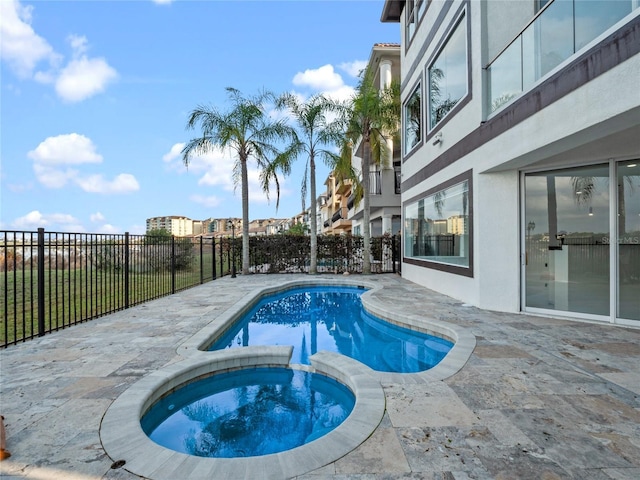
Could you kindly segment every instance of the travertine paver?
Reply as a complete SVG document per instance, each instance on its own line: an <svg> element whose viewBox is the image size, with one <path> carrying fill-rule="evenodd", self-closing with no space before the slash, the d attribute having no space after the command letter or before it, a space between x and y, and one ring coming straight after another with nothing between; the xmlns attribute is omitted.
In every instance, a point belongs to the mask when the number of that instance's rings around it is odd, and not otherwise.
<svg viewBox="0 0 640 480"><path fill-rule="evenodd" d="M367 479L523 479L532 478L621 479L640 478L640 330L534 316L483 311L423 288L392 275L353 276L385 287L375 294L376 300L406 313L465 327L476 336L476 350L461 371L443 381L406 383L383 381L388 410L377 430L363 444L336 462L299 477L308 480ZM82 480L129 480L140 478L127 472L127 466L111 469L114 460L105 454L100 441L99 426L106 409L127 388L147 374L184 358L176 353L180 345L257 288L310 277L302 275L243 275L222 279L0 351L0 413L5 416L7 447L13 456L0 463L1 480L16 478ZM199 478L196 471L183 478Z"/></svg>

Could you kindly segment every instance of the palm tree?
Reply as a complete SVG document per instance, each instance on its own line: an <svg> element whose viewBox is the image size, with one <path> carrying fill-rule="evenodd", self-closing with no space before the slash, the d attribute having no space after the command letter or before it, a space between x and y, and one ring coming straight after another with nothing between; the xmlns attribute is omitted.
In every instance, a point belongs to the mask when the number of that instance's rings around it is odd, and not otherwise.
<svg viewBox="0 0 640 480"><path fill-rule="evenodd" d="M354 95L343 119L345 127L343 147L341 151L341 165L350 168L353 151L353 146L360 142L362 151L361 160L361 186L355 186L356 190L361 189L363 204L363 274L371 274L370 241L370 170L371 164L382 165L388 162L390 154L386 141L398 135L400 116L400 102L399 85L393 81L390 86L380 90L374 84L375 69L367 68L363 73Z"/></svg>
<svg viewBox="0 0 640 480"><path fill-rule="evenodd" d="M275 102L278 108L288 110L296 123L299 134L277 161L288 164L280 168L287 171L291 162L300 155L305 154L307 158L301 189L303 210L304 210L308 183L310 184L310 260L309 274L317 274L317 227L316 158L321 158L328 166L333 163L336 154L322 147L340 144L343 135L336 121L332 122L329 118L330 114L339 112L340 104L322 95L314 95L303 103L293 94L285 93ZM281 167L276 162L273 167Z"/></svg>
<svg viewBox="0 0 640 480"><path fill-rule="evenodd" d="M199 106L191 112L187 125L188 130L199 126L203 135L189 141L182 150L183 162L187 167L192 156L205 154L217 149L229 149L235 156L233 178L236 185L240 180L241 190L243 223L242 228L242 274L249 274L249 203L247 162L253 158L260 170L260 182L263 190L269 197L269 185L273 181L277 189L276 210L279 205L280 188L277 175L277 169L271 168L271 163L280 153L273 143L289 138L293 130L282 121L271 121L265 108L265 104L274 98L268 91L263 91L254 96L244 96L236 89L227 87L227 94L232 106L230 110L222 112L214 107Z"/></svg>

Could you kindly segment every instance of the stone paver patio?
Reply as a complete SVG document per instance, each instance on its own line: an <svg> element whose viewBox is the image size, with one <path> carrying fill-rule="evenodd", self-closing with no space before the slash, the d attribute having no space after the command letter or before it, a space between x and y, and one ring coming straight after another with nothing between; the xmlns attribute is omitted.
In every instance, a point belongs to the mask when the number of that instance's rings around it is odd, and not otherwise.
<svg viewBox="0 0 640 480"><path fill-rule="evenodd" d="M640 329L481 310L415 285L395 275L366 276L366 281L384 286L374 296L396 310L463 327L476 336L476 348L463 369L442 381L408 382L383 381L387 409L379 426L364 443L339 460L297 478L309 480L338 479L526 479L530 478L623 479L640 478ZM141 478L128 472L126 464L117 469L101 445L100 426L104 414L117 397L145 375L184 358L177 353L182 344L248 294L261 287L309 277L302 275L240 275L235 280L228 277L0 351L0 412L5 418L9 459L0 462L0 478L15 478L80 480Z"/></svg>

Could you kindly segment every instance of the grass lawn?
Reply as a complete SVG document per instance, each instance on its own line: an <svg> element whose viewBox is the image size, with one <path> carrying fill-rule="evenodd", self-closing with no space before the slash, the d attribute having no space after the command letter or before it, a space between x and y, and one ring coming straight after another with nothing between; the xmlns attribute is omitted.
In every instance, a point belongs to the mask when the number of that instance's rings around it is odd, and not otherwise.
<svg viewBox="0 0 640 480"><path fill-rule="evenodd" d="M44 269L44 332L49 332L119 310L126 308L124 272L120 271L101 270L89 267L73 269ZM39 335L38 315L39 313L37 268L31 269L0 272L0 290L3 294L3 299L0 305L0 347ZM188 268L176 271L174 279L169 271L153 272L135 272L133 267L129 273L128 304L130 306L173 293L172 289L179 291L201 283L200 259L198 255ZM202 261L202 281L212 280L212 254L204 254ZM220 276L220 263L216 267L216 274ZM226 263L223 268L225 274L227 270Z"/></svg>

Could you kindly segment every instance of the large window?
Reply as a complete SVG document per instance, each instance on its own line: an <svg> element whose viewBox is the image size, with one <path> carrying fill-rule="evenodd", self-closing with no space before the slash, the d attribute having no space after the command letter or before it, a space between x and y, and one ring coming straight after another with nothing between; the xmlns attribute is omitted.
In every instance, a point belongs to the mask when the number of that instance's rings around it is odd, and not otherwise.
<svg viewBox="0 0 640 480"><path fill-rule="evenodd" d="M442 49L428 68L429 102L429 126L432 130L462 98L468 93L468 70L467 39L465 15L462 15Z"/></svg>
<svg viewBox="0 0 640 480"><path fill-rule="evenodd" d="M410 202L405 205L404 218L404 234L405 242L404 256L418 260L424 260L463 267L470 267L470 196L469 179L436 191L416 201Z"/></svg>
<svg viewBox="0 0 640 480"><path fill-rule="evenodd" d="M420 84L418 84L405 104L404 109L404 137L405 153L409 152L421 141L421 119L422 115L421 98L421 91Z"/></svg>

